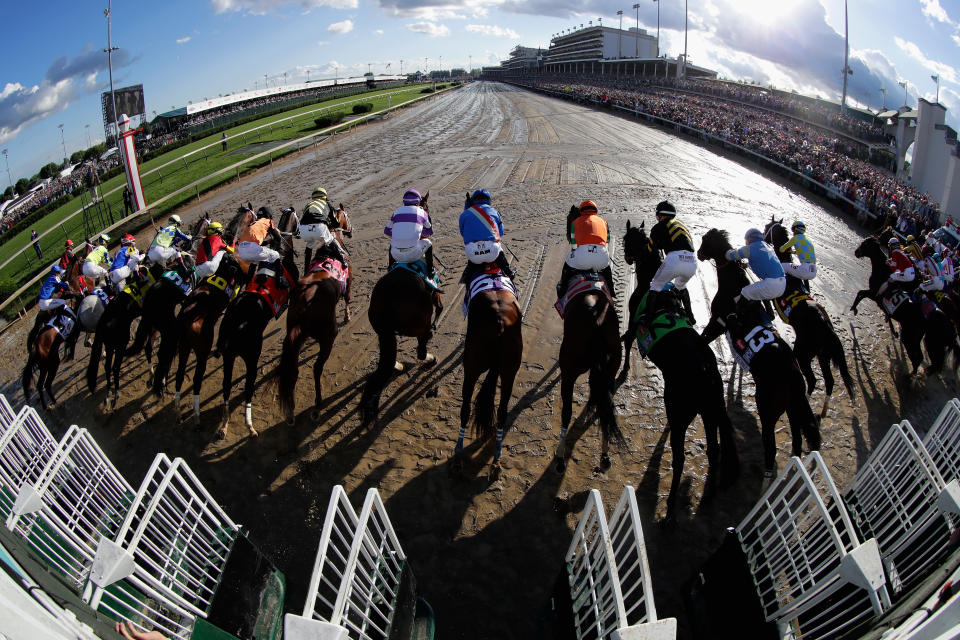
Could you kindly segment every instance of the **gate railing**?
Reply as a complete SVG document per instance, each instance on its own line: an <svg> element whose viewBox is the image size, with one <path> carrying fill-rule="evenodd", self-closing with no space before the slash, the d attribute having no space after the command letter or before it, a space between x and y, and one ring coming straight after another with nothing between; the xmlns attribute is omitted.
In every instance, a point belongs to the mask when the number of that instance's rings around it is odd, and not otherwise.
<svg viewBox="0 0 960 640"><path fill-rule="evenodd" d="M876 540L861 543L819 453L812 452L805 463L795 457L790 460L753 509L736 528L767 621L776 623L783 638L823 638L837 636L844 630L886 610L890 605Z"/></svg>
<svg viewBox="0 0 960 640"><path fill-rule="evenodd" d="M953 399L946 404L923 440L923 444L933 463L945 483L949 484L953 481L960 479L960 401Z"/></svg>
<svg viewBox="0 0 960 640"><path fill-rule="evenodd" d="M12 512L17 495L25 484L35 484L42 470L56 451L58 444L32 407L25 406L17 415L8 428L0 434L0 516L5 521Z"/></svg>
<svg viewBox="0 0 960 640"><path fill-rule="evenodd" d="M287 614L285 624L287 640L302 638L347 638L369 640L389 638L391 633L401 588L406 559L377 490L369 488L359 514L354 510L342 486L336 485L333 490L326 515L306 601L302 616Z"/></svg>
<svg viewBox="0 0 960 640"><path fill-rule="evenodd" d="M676 637L676 619L657 620L647 556L634 488L626 486L608 523L599 491L594 489L589 492L586 504L565 557L576 635L579 640L617 638L629 628L640 634L642 628L659 628L660 637Z"/></svg>

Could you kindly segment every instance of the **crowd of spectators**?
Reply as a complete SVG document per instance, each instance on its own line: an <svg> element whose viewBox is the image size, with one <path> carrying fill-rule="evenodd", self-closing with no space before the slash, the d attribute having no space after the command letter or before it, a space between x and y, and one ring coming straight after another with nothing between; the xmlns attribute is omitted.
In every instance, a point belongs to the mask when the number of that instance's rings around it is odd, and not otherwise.
<svg viewBox="0 0 960 640"><path fill-rule="evenodd" d="M811 124L794 116L749 107L729 101L728 97L683 92L651 82L604 81L592 76L570 79L538 76L530 83L539 88L565 94L574 99L621 107L667 120L744 148L797 172L824 186L827 196L836 199L843 195L882 221L892 214L895 220L901 213L915 218L919 221L937 221L939 214L937 205L929 196L898 180L890 172L866 162L869 157L869 146L823 127Z"/></svg>

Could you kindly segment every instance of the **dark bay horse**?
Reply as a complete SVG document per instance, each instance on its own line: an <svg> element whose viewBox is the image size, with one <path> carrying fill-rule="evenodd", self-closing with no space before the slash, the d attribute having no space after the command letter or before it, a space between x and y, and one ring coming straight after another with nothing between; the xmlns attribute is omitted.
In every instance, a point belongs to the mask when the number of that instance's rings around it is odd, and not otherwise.
<svg viewBox="0 0 960 640"><path fill-rule="evenodd" d="M379 279L372 292L367 316L378 337L379 349L379 358L377 367L367 380L361 399L362 422L367 426L376 419L379 409L381 393L393 372L402 370L402 366L397 360L397 335L417 338L417 357L424 365L431 365L436 362L436 357L428 352L427 346L432 336L434 317L438 319L443 307L441 293L428 285L422 277L404 268L394 268ZM429 192L421 200L421 207L428 211Z"/></svg>
<svg viewBox="0 0 960 640"><path fill-rule="evenodd" d="M107 410L115 410L118 404L120 371L130 338L130 330L133 320L141 315L143 302L146 295L159 278L162 270L159 265L153 265L149 268L140 268L140 276L131 279L122 291L109 303L99 319L86 375L88 389L92 395L96 391L97 373L101 356L105 352L104 368L106 374L108 393L104 403Z"/></svg>
<svg viewBox="0 0 960 640"><path fill-rule="evenodd" d="M564 311L564 331L559 356L561 375L561 433L555 457L557 473L564 473L566 465L566 436L572 416L572 398L574 385L581 375L589 372L589 391L588 406L595 407L602 434L600 468L605 471L610 468L609 445L612 440L615 445L623 444L624 438L617 422L613 399L616 375L621 363L621 342L619 332L619 322L615 306L605 293L592 289L569 300Z"/></svg>
<svg viewBox="0 0 960 640"><path fill-rule="evenodd" d="M282 273L274 273L275 265L260 265L251 284L228 306L221 323L218 344L219 351L223 359L222 402L222 419L217 434L219 438L225 437L229 424L230 411L229 406L230 395L233 384L233 370L237 356L243 360L245 367L244 401L245 409L245 424L251 437L259 435L252 422L252 404L260 355L262 350L264 332L271 319L280 317L286 307L289 290L299 278L299 270L295 265L292 234L296 227L296 220L291 211L285 211L281 217L278 226L284 237L282 249Z"/></svg>
<svg viewBox="0 0 960 640"><path fill-rule="evenodd" d="M500 471L500 458L508 408L516 375L521 364L523 348L521 313L516 296L511 290L491 290L478 292L469 302L467 330L463 357L464 375L460 416L460 428L454 454L456 463L460 464L466 427L471 415L471 403L476 382L482 374L487 373L475 400L475 437L487 441L496 434L496 444L491 475L496 476ZM494 399L498 378L500 382L500 400L494 424Z"/></svg>
<svg viewBox="0 0 960 640"><path fill-rule="evenodd" d="M183 384L190 352L194 353L196 360L193 382L193 423L199 426L199 396L208 359L213 345L216 322L228 304L244 281L243 269L231 255L225 255L215 275L202 279L183 303L177 316L174 342L177 346L178 363L175 382L174 408L179 417L180 390ZM158 397L162 397L167 374L172 363L172 358L162 346L153 383L153 392Z"/></svg>
<svg viewBox="0 0 960 640"><path fill-rule="evenodd" d="M909 288L889 287L881 294L880 289L887 283L892 271L878 239L872 236L863 240L853 253L857 258L869 258L872 268L867 289L858 291L850 311L856 312L860 302L866 298L873 300L887 317L897 321L900 326L900 339L906 351L912 367L912 374L916 374L923 361L922 343L931 362L927 372L933 374L942 370L948 349L954 353L954 367L957 366L960 351L954 326L944 312L938 308L933 309L925 320L922 306L910 297Z"/></svg>
<svg viewBox="0 0 960 640"><path fill-rule="evenodd" d="M727 332L732 352L741 354L738 359L744 368L749 368L755 383L755 398L761 425L761 436L764 449L764 486L776 476L776 445L775 426L785 412L790 425L793 457L802 455L802 441L805 437L810 450L819 450L821 443L819 424L810 407L806 394L805 381L790 346L774 331L761 304L755 301L743 301L739 309L735 299L749 280L741 261L727 261L726 252L732 249L727 232L712 228L704 235L697 256L700 261L714 260L717 272L718 290L711 303L711 319L701 334L708 343Z"/></svg>
<svg viewBox="0 0 960 640"><path fill-rule="evenodd" d="M60 365L60 345L65 342L75 341L79 330L75 312L76 300L58 312L56 327L46 324L38 331L28 352L28 358L21 375L21 379L25 402L30 403L32 375L35 368L38 372L37 390L40 403L47 409L51 409L57 404L51 385ZM46 391L49 402L44 402L44 391Z"/></svg>
<svg viewBox="0 0 960 640"><path fill-rule="evenodd" d="M856 397L842 344L825 309L808 294L803 285L803 281L790 274L786 274L787 283L784 295L776 299L775 306L782 319L794 329L796 336L793 350L799 366L807 382L808 395L813 393L817 382L811 364L814 357L818 359L825 386L825 397L820 416L825 418L834 386L834 379L830 363L836 365L851 400ZM782 221L771 220L764 229L764 239L771 244L782 264L792 262L792 253L779 250L789 239L787 230L782 226Z"/></svg>
<svg viewBox="0 0 960 640"><path fill-rule="evenodd" d="M637 310L646 299L650 283L662 264L659 252L654 250L645 232L643 222L638 228L628 223L623 242L625 262L634 265L637 286L629 299L630 327L623 337L626 352L623 370L618 378L618 385L626 380L629 371L631 349L639 331L643 338L652 342L649 347L640 347L662 373L664 381L664 401L673 455L673 477L667 503L667 519L672 518L677 491L680 487L685 459L685 433L697 415L701 416L707 443L706 447L710 470L706 492L710 491L717 469L721 470L720 484L726 486L735 481L739 474L739 463L733 429L725 404L722 381L714 353L705 340L682 315L683 302L675 288L662 294L668 302L660 306L664 312L645 310L646 316L651 318L650 326L641 327L637 320Z"/></svg>

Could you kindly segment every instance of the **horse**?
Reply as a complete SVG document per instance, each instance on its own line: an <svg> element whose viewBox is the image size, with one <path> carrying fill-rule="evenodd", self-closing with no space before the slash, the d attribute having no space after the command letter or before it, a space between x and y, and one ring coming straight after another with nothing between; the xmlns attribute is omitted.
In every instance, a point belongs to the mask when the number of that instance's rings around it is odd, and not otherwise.
<svg viewBox="0 0 960 640"><path fill-rule="evenodd" d="M662 263L660 253L654 250L644 229L645 223L633 227L628 219L623 240L624 258L628 265L634 265L637 286L629 298L630 329L623 336L625 351L624 367L617 381L618 385L625 381L629 372L631 348L639 330L649 344L641 348L664 376L664 401L673 455L673 477L667 501L667 518L672 519L677 492L682 478L685 459L684 439L687 429L697 415L701 416L706 436L707 457L709 462L708 488L717 468L721 469L721 485L727 486L735 481L739 474L739 463L732 424L726 409L722 381L714 353L704 339L683 316L681 294L675 289L666 292L668 312L664 315L653 309L644 311L652 321L648 327L638 326L637 313L642 301L645 307L650 284Z"/></svg>
<svg viewBox="0 0 960 640"><path fill-rule="evenodd" d="M70 260L60 280L67 283L72 294L82 297L88 290L86 279L82 275L83 258L78 254L71 252ZM38 310L34 325L28 333L26 346L29 353L38 334L43 328L56 314L55 312ZM77 308L80 329L89 333L94 332L99 315L92 319L87 315L80 312L82 306ZM80 332L76 330L67 344L67 355L66 360L73 360L77 338ZM101 303L100 312L104 309Z"/></svg>
<svg viewBox="0 0 960 640"><path fill-rule="evenodd" d="M160 276L161 268L157 265L152 265L149 269L141 268L139 277L132 279L119 294L111 300L102 314L98 322L86 374L88 390L92 394L96 392L97 373L101 356L106 351L104 367L107 380L108 393L105 402L105 407L108 411L117 409L119 397L119 382L120 370L130 337L130 330L133 320L141 315L144 297ZM111 375L113 383L111 388Z"/></svg>
<svg viewBox="0 0 960 640"><path fill-rule="evenodd" d="M433 365L437 358L426 349L434 327L443 308L440 292L429 285L424 278L405 268L397 267L390 270L378 280L373 289L368 310L368 319L378 337L379 357L377 368L369 377L362 394L361 403L362 422L366 425L376 418L379 408L381 392L394 371L402 371L403 367L397 360L397 335L417 338L417 358L425 365ZM422 198L420 206L428 211L429 192Z"/></svg>
<svg viewBox="0 0 960 640"><path fill-rule="evenodd" d="M889 320L896 320L900 326L900 339L906 351L912 367L911 375L917 374L923 361L922 343L930 360L928 374L938 373L942 370L947 350L953 352L955 370L960 356L960 346L957 341L956 329L943 311L938 308L928 309L926 320L923 307L911 298L907 289L899 287L889 287L881 294L880 289L887 283L892 272L877 237L870 236L863 240L853 253L858 258L869 258L872 267L867 289L858 291L850 310L856 315L859 303L866 298L873 300Z"/></svg>
<svg viewBox="0 0 960 640"><path fill-rule="evenodd" d="M855 396L852 378L849 371L842 344L825 309L811 297L804 287L803 281L787 273L785 293L774 302L780 317L794 329L796 336L793 349L798 365L806 380L808 394L813 394L817 381L811 365L814 356L818 359L825 386L825 396L820 415L821 419L826 416L835 381L832 372L831 363L837 366L842 380L852 401ZM791 263L792 253L779 250L788 240L787 230L782 226L783 220L777 221L772 216L764 231L764 239L772 245L781 263Z"/></svg>
<svg viewBox="0 0 960 640"><path fill-rule="evenodd" d="M755 398L761 425L761 436L764 449L764 486L772 481L776 474L776 448L775 426L785 412L790 425L793 457L802 455L802 440L806 439L809 450L819 450L821 443L819 424L808 402L804 377L790 347L774 330L762 306L756 301L741 300L739 307L735 299L749 282L745 269L740 261L729 261L725 254L732 249L727 231L711 229L704 235L697 256L700 261L714 260L717 272L718 290L711 303L711 318L701 334L706 342L710 343L725 332L741 366L750 370L755 382Z"/></svg>
<svg viewBox="0 0 960 640"><path fill-rule="evenodd" d="M52 322L43 326L37 333L28 353L28 358L22 372L21 379L25 402L30 403L32 375L35 367L38 371L37 390L40 403L48 410L56 406L56 400L51 386L60 365L60 345L65 342L76 341L75 335L79 332L75 311L76 300L72 306L67 306L57 311ZM50 402L44 403L44 391L46 392Z"/></svg>
<svg viewBox="0 0 960 640"><path fill-rule="evenodd" d="M487 374L475 401L475 437L486 441L496 434L496 443L491 475L496 477L500 472L500 459L508 406L517 372L521 364L523 347L521 313L515 292L509 289L492 288L477 293L470 299L467 314L468 323L463 357L464 375L460 416L460 428L453 459L460 466L465 432L471 413L471 402L476 382L483 373ZM494 399L498 378L500 382L500 400L494 425ZM477 275L468 286L468 290L481 278L490 276ZM494 279L497 287L501 281Z"/></svg>
<svg viewBox="0 0 960 640"><path fill-rule="evenodd" d="M621 445L625 440L617 422L613 399L616 375L621 363L621 341L619 333L619 321L613 301L604 290L590 289L568 300L563 313L564 329L559 355L559 364L561 372L561 433L555 456L557 473L564 473L566 466L566 436L572 416L572 395L577 379L585 373L589 374L589 391L588 406L594 407L600 424L602 438L600 468L604 471L610 468L609 444Z"/></svg>
<svg viewBox="0 0 960 640"><path fill-rule="evenodd" d="M246 371L244 391L245 423L250 436L259 435L252 422L252 404L259 359L262 349L264 332L270 320L280 315L286 307L288 289L300 277L294 258L292 235L296 228L296 217L288 210L281 216L278 228L285 237L281 253L283 273L272 274L269 267L261 266L255 279L228 307L221 322L218 343L218 350L223 359L222 402L222 418L216 437L225 438L228 429L230 412L229 405L230 395L233 384L233 372L235 361L238 356L243 359ZM277 285L281 278L286 278L286 289Z"/></svg>
<svg viewBox="0 0 960 640"><path fill-rule="evenodd" d="M196 361L192 388L193 392L193 420L195 425L199 425L199 396L207 363L213 344L213 339L216 322L243 283L244 270L230 254L222 258L217 273L200 281L183 303L176 319L174 332L178 361L175 382L174 409L179 414L180 391L184 381L187 363L191 351L195 355ZM172 363L172 358L162 347L154 377L152 389L155 396L162 397L167 374Z"/></svg>

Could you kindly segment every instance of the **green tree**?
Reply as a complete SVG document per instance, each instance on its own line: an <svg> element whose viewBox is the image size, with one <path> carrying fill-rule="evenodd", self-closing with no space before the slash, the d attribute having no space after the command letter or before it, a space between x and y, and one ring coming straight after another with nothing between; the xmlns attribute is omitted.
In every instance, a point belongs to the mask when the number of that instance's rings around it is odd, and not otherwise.
<svg viewBox="0 0 960 640"><path fill-rule="evenodd" d="M60 167L55 163L51 162L41 168L38 175L41 180L55 177L59 173Z"/></svg>
<svg viewBox="0 0 960 640"><path fill-rule="evenodd" d="M15 185L15 190L18 194L23 195L30 187L30 182L25 178L20 178Z"/></svg>
<svg viewBox="0 0 960 640"><path fill-rule="evenodd" d="M83 160L84 150L77 150L71 154L70 159L70 164L77 164Z"/></svg>
<svg viewBox="0 0 960 640"><path fill-rule="evenodd" d="M0 201L4 201L12 199L13 195L13 189L10 185L4 190L2 198L0 198Z"/></svg>

